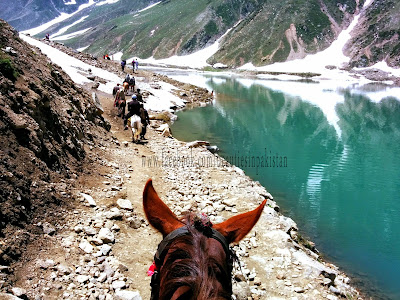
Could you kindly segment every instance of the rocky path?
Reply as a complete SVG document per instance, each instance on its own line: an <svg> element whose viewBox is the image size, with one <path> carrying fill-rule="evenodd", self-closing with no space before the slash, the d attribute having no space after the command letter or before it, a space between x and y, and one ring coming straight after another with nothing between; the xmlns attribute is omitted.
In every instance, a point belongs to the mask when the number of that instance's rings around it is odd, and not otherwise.
<svg viewBox="0 0 400 300"><path fill-rule="evenodd" d="M218 223L235 214L253 209L265 198L269 199L261 219L248 237L234 247L240 262L236 267L233 275L234 299L335 299L344 298L355 299L359 297L358 292L349 285L349 279L334 266L320 261L318 254L301 244L296 225L292 220L281 215L271 195L257 182L252 181L239 169L229 164L203 147L193 147L189 144L167 137L150 127L147 134L147 140L140 144L132 144L129 131L123 131L122 121L116 114L111 96L97 92L104 109L104 116L111 124L111 133L97 144L87 144L86 149L88 160L83 173L78 177L72 192L74 209L65 212L65 221L58 224L41 223L35 225L43 227L44 237L31 244L21 263L16 269L17 280L13 289L0 295L0 299L13 295L15 299L150 299L150 279L146 274L161 237L145 220L142 208L142 190L148 178L152 178L155 187L160 196L178 216L191 208L208 214L213 222ZM154 128L160 121L152 121ZM311 243L304 243L310 248Z"/></svg>

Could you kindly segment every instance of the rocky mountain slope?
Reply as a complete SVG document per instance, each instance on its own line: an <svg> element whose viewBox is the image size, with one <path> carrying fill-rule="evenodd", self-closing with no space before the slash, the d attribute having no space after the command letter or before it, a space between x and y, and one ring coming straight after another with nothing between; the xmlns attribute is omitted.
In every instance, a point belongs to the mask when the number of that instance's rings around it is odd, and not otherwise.
<svg viewBox="0 0 400 300"><path fill-rule="evenodd" d="M109 53L124 52L123 59L135 56L142 58L153 57L157 59L192 53L210 45L224 35L220 43L218 52L207 61L211 64L219 62L232 67L238 67L250 62L258 66L295 59L326 49L349 24L358 13L362 12L362 19L357 29L353 31L353 38L347 47L347 53L351 58L350 66L369 66L384 59L392 66L399 66L399 4L394 1L375 0L363 11L364 0L344 0L340 1L314 0L305 1L285 0L226 0L222 1L212 0L169 0L160 2L145 0L118 0L101 6L92 5L65 21L55 25L45 31L54 34L72 24L63 34L70 34L85 31L75 36L60 38L66 45L76 48L88 47L85 51L100 56ZM26 28L22 22L14 21L18 29ZM12 20L11 16L3 13L0 17ZM153 4L158 4L146 10L140 10ZM44 31L38 35L44 37Z"/></svg>
<svg viewBox="0 0 400 300"><path fill-rule="evenodd" d="M239 169L226 163L205 148L166 137L152 128L159 127L160 121L152 121L148 129L147 140L141 144L129 143L130 133L124 130L121 119L117 117L110 95L99 93L107 122L100 116L98 108L87 93L75 85L62 70L53 64L35 48L22 42L11 28L1 22L0 56L1 67L0 88L1 172L2 176L0 197L1 224L0 247L0 298L16 296L20 299L133 299L150 298L149 280L145 273L153 258L153 254L161 237L147 222L143 213L141 195L144 184L149 177L153 178L160 195L178 216L190 207L206 213L217 223L234 214L252 209L267 197L268 203L262 217L251 234L234 248L241 264L235 266L233 284L236 299L266 299L270 298L333 299L338 298L359 299L359 292L349 285L350 279L333 265L323 262L313 244L300 236L294 221L281 215L272 197L258 182L254 182ZM164 163L164 154L176 156L176 152L183 156L189 155L198 159L190 168L184 164ZM140 87L156 77L151 75L138 81ZM204 166L204 162L209 162L216 159L221 160L214 166ZM113 127L112 136L106 132L110 123ZM18 262L9 266L22 252L23 256ZM23 248L28 241L32 241L27 252ZM138 79L144 75L141 70Z"/></svg>
<svg viewBox="0 0 400 300"><path fill-rule="evenodd" d="M73 83L60 67L55 65L37 49L20 40L18 33L2 20L0 26L0 138L0 172L1 176L0 187L0 265L9 265L20 256L26 244L35 239L37 235L52 229L47 226L45 220L54 219L56 223L62 219L62 210L71 203L69 188L77 177L76 173L86 157L84 145L93 143L97 135L109 129L109 124L102 117L98 105L92 100L92 96Z"/></svg>
<svg viewBox="0 0 400 300"><path fill-rule="evenodd" d="M365 67L383 60L387 62L389 66L400 67L400 2L396 1L374 0L368 8L362 13L360 22L356 29L352 39L347 46L346 54L352 57L351 67Z"/></svg>
<svg viewBox="0 0 400 300"><path fill-rule="evenodd" d="M86 0L34 0L30 1L24 0L18 0L14 1L0 1L0 17L8 21L8 23L20 30L28 29L49 21L57 17L62 13L71 13L77 10L80 5L86 3Z"/></svg>

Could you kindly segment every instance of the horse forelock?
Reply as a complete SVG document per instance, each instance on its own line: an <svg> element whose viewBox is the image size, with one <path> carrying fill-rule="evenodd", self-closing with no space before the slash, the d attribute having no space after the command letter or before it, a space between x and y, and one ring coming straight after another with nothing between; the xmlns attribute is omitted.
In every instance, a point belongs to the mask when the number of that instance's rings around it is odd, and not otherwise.
<svg viewBox="0 0 400 300"><path fill-rule="evenodd" d="M231 277L231 271L228 265L228 259L224 249L220 242L212 238L209 238L188 224L189 234L178 238L171 243L166 250L167 252L163 264L160 269L160 295L159 299L196 299L200 300L205 299L231 299L232 290Z"/></svg>

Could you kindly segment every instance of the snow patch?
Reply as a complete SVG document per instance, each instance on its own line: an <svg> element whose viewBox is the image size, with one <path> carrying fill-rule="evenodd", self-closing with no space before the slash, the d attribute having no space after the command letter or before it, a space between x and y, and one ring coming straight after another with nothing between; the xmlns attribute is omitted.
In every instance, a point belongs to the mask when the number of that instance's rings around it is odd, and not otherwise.
<svg viewBox="0 0 400 300"><path fill-rule="evenodd" d="M123 52L116 52L118 53L113 54L113 60L121 61L122 55L123 57Z"/></svg>
<svg viewBox="0 0 400 300"><path fill-rule="evenodd" d="M19 36L25 41L32 45L37 47L52 60L52 62L60 66L71 78L76 84L83 84L93 82L86 77L89 75L88 70L91 69L91 74L105 80L107 84L100 84L98 90L111 94L113 87L118 83L122 83L123 79L118 76L117 75L107 71L87 64L59 50L54 48L47 44L22 34ZM157 83L162 88L158 89L151 87L149 83L141 82L138 77L136 81L140 88L148 90L152 95L147 98L146 108L155 111L167 110L171 111L170 106L183 106L184 102L179 98L173 95L171 91L175 87L167 83L161 82Z"/></svg>
<svg viewBox="0 0 400 300"><path fill-rule="evenodd" d="M24 34L36 35L44 31L50 27L56 24L66 20L76 14L80 11L95 4L94 0L89 0L88 4L83 4L79 6L78 10L73 13L70 14L62 13L57 17L54 19L46 23L34 28L20 32Z"/></svg>
<svg viewBox="0 0 400 300"><path fill-rule="evenodd" d="M91 27L81 30L68 34L55 37L51 38L54 40L67 40L83 34L92 28L93 27Z"/></svg>
<svg viewBox="0 0 400 300"><path fill-rule="evenodd" d="M207 47L192 54L181 56L176 55L165 59L156 60L152 57L141 60L145 63L153 64L158 65L172 65L192 68L196 68L200 69L207 66L211 66L206 61L218 51L220 41L233 29L231 28L226 31L227 32L218 39L218 40L211 45Z"/></svg>
<svg viewBox="0 0 400 300"><path fill-rule="evenodd" d="M101 1L97 3L96 2L96 6L101 6L107 4L113 4L118 2L120 0L103 0L105 1Z"/></svg>
<svg viewBox="0 0 400 300"><path fill-rule="evenodd" d="M51 38L49 39L53 39L53 38L61 35L67 31L67 30L75 25L84 21L88 16L85 16L81 18L73 23L62 28L57 32L49 37Z"/></svg>
<svg viewBox="0 0 400 300"><path fill-rule="evenodd" d="M77 51L81 52L88 48L89 46L90 45L76 49Z"/></svg>
<svg viewBox="0 0 400 300"><path fill-rule="evenodd" d="M138 11L139 13L147 10L150 9L155 6L159 4L160 3L162 2L160 1L158 2L157 2L143 9Z"/></svg>

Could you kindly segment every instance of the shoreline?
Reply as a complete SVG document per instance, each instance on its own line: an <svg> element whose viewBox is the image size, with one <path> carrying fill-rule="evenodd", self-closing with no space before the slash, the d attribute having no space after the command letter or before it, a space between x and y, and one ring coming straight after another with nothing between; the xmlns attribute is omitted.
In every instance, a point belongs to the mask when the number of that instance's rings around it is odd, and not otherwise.
<svg viewBox="0 0 400 300"><path fill-rule="evenodd" d="M107 159L99 164L113 169L114 175L107 175L108 183L99 181L99 185L82 191L93 196L99 204L85 210L90 222L82 218L71 221L72 225L65 229L65 234L59 237L61 244L68 244L69 253L85 251L83 265L93 263L93 268L97 267L96 259L91 256L98 250L111 265L121 262L130 270L122 277L123 271L112 275L106 288L111 295L119 291L133 286L144 296L149 292L148 279L143 283L137 283L135 273L137 261L124 257L126 249L136 250L137 242L131 240L131 234L140 239L151 236L149 241L143 240L143 249L138 253L140 262L151 260L159 238L143 219L143 213L140 209L140 191L144 187L137 183L149 176L161 180L156 185L162 186L162 198L178 216L189 208L195 208L208 214L216 224L229 216L252 209L265 198L269 198L267 205L257 225L248 236L234 248L240 259L244 273L237 268L233 273L237 299L261 299L297 297L299 299L335 299L339 297L360 298L359 292L349 284L350 279L335 266L327 262L320 261L319 255L298 243L298 229L295 222L279 213L279 207L265 188L245 174L244 171L230 164L225 160L228 165L207 168L199 164L191 166L180 165L164 166L153 168L149 167L141 174L130 175L129 169L137 170L145 157L162 153L194 153L194 157L203 157L205 161L216 156L203 147L189 147L187 143L179 141L175 138L165 137L153 129L149 130L151 136L145 145L133 145L121 139L129 139L129 132L123 132L119 125L111 128L112 141L108 150L104 145L94 146L89 150L99 150L98 156L101 160L101 151L111 151L109 158L114 160L107 163ZM103 226L110 227L117 238L111 249L100 245L93 246L92 227L96 231ZM66 281L77 280L80 287L87 288L91 279L84 269L78 264ZM120 198L129 200L138 212L133 213L128 209L120 208L118 217L110 216L116 206L115 201ZM133 151L137 156L133 167L115 166L118 158L122 159ZM109 118L115 118L114 122L120 121L115 116L111 105ZM136 185L132 186L132 176L140 176L140 180L135 181ZM120 182L120 185L110 187L110 181ZM63 298L73 298L74 294L73 290ZM109 95L102 101L109 106ZM151 127L159 125L161 121L153 121ZM86 200L81 200L84 207ZM44 268L50 272L54 269ZM311 248L313 243L307 242ZM137 81L140 88L141 82Z"/></svg>
<svg viewBox="0 0 400 300"><path fill-rule="evenodd" d="M218 157L226 163L222 166L205 167L200 164L188 167L177 164L172 166L167 164L161 166L167 174L166 180L172 185L177 185L179 189L170 191L167 202L173 211L179 215L182 206L198 208L210 215L211 220L221 222L220 216L234 211L239 213L253 208L264 199L268 199L267 206L255 228L239 245L235 250L248 249L249 253L244 253L240 258L245 260L246 264L251 266L253 273L256 277L261 278L261 289L255 289L253 284L253 291L263 299L271 298L271 290L277 294L273 296L288 298L301 295L315 299L329 299L328 295L346 297L350 295L361 300L359 292L349 285L350 279L334 265L328 262L321 261L321 257L317 254L312 242L306 240L298 234L297 224L291 219L284 216L279 212L279 207L265 188L259 182L252 179L244 173L244 171L218 156ZM187 143L174 139L165 139L160 141L149 141L150 149L156 153L166 149L172 154L177 153L188 154L191 150L194 157L212 158L216 156L202 146L195 148L189 148ZM210 203L206 204L208 198L214 198L213 194L202 196L185 197L189 193L188 178L194 178L204 183L209 190L217 189L215 185L221 185L225 191L216 197L220 199L225 197L238 200L239 202L229 201L231 208L226 209ZM272 283L276 286L264 286ZM250 277L250 284L255 283ZM220 210L218 217L214 215ZM177 204L177 198L181 203ZM219 182L215 184L218 177ZM243 202L239 200L242 196ZM187 178L179 179L183 176ZM312 249L307 249L305 245Z"/></svg>

